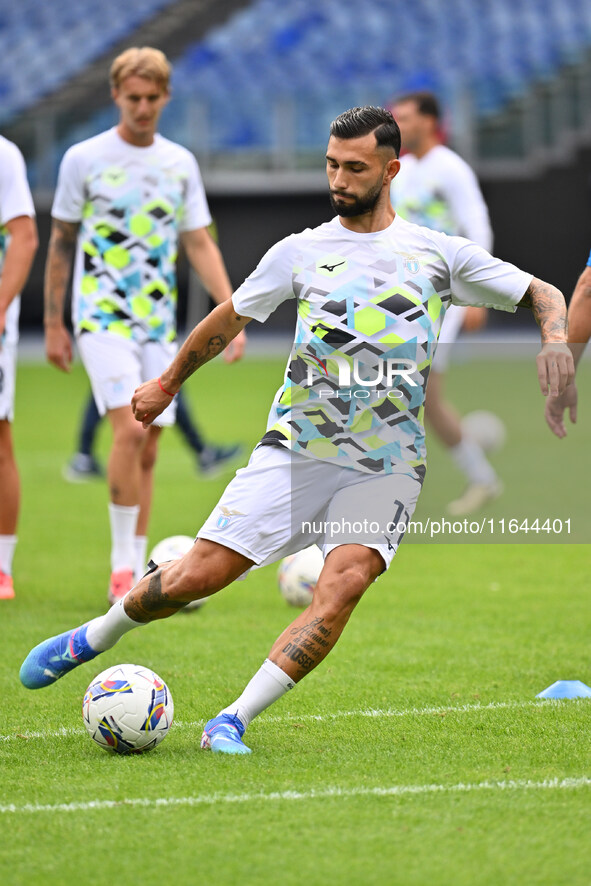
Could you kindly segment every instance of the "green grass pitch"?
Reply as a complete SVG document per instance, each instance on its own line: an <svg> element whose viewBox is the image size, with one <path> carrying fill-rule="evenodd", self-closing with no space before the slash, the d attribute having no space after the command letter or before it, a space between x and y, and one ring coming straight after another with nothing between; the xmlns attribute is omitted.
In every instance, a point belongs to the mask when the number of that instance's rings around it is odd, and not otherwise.
<svg viewBox="0 0 591 886"><path fill-rule="evenodd" d="M502 416L510 430L507 445L494 459L506 485L505 495L478 516L493 520L494 538L463 535L405 541L388 573L367 592L333 654L290 694L252 723L247 736L254 753L248 758L223 758L198 750L202 723L237 695L264 658L273 640L293 615L277 592L274 566L255 573L210 600L202 610L135 630L108 652L46 690L27 692L18 681L18 667L30 647L45 637L100 614L106 606L108 543L105 483L71 486L59 474L74 445L75 428L88 385L79 366L69 378L38 364L19 368L15 435L24 491L15 570L16 600L1 603L0 867L4 884L120 883L165 884L377 884L475 886L590 884L591 700L541 702L535 694L559 678L591 682L589 635L588 457L591 426L591 374L587 363L581 367L582 414L576 429L560 442L545 428L533 361L459 363L449 373L448 391L463 410L488 407ZM175 722L166 740L149 755L127 758L112 757L93 744L83 729L80 701L93 675L119 661L149 665L167 681L175 700ZM211 440L240 440L251 447L262 433L269 404L282 376L282 361L251 358L239 365L210 364L186 385L193 405ZM228 480L201 481L183 442L173 430L164 436L158 467L150 545L167 535L195 533ZM445 503L461 491L462 480L435 442L417 520L441 518ZM505 538L498 530L502 520L535 518L571 519L571 535L521 531ZM103 427L98 453L105 461L110 431Z"/></svg>

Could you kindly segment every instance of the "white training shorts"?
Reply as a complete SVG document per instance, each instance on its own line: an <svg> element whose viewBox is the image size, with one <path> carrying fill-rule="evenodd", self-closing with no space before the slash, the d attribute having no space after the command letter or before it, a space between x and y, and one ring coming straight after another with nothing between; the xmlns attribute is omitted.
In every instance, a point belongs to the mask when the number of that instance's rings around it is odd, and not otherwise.
<svg viewBox="0 0 591 886"><path fill-rule="evenodd" d="M453 345L456 341L461 330L467 308L463 306L454 305L450 305L446 312L440 332L437 348L432 363L432 371L442 373L446 371L449 365Z"/></svg>
<svg viewBox="0 0 591 886"><path fill-rule="evenodd" d="M161 375L176 354L177 348L176 343L160 342L139 343L107 332L88 332L78 336L77 344L80 355L90 380L93 394L99 413L103 415L110 410L130 405L134 391L143 382ZM176 417L176 399L155 419L154 426L167 427L174 425Z"/></svg>
<svg viewBox="0 0 591 886"><path fill-rule="evenodd" d="M16 377L17 349L17 344L4 342L0 346L0 421L5 420L12 422L14 417L15 383Z"/></svg>
<svg viewBox="0 0 591 886"><path fill-rule="evenodd" d="M324 557L333 549L344 544L357 544L377 549L388 568L415 508L422 482L406 474L373 475L338 466L292 452L282 447L261 445L255 449L247 466L239 470L197 535L237 551L261 566L277 561L314 543L322 549Z"/></svg>
<svg viewBox="0 0 591 886"><path fill-rule="evenodd" d="M14 417L14 406L17 356L17 348L19 333L20 296L16 296L11 302L6 312L5 326L4 331L0 338L0 420L7 420L12 422Z"/></svg>

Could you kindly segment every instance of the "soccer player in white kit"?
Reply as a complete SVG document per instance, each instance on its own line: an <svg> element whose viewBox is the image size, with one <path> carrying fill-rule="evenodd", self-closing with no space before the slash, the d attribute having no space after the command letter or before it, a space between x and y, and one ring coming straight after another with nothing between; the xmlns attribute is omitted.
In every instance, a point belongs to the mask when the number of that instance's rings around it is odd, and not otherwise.
<svg viewBox="0 0 591 886"><path fill-rule="evenodd" d="M16 535L20 503L20 489L18 469L14 453L11 426L14 415L14 404L20 300L20 292L27 279L38 244L34 205L28 184L24 159L16 145L0 135L0 599L10 599L15 597L12 573L12 563L17 540Z"/></svg>
<svg viewBox="0 0 591 886"><path fill-rule="evenodd" d="M395 210L406 220L452 235L463 236L491 252L493 239L488 211L474 172L460 156L441 143L439 102L431 92L408 93L394 102L392 112L401 129L403 154L400 173L392 182L391 197ZM494 469L479 444L463 431L459 415L444 396L444 380L449 361L451 348L463 326L474 331L485 321L485 308L452 306L447 313L440 335L438 352L433 361L426 398L426 419L447 449L466 479L467 487L459 498L449 503L448 512L454 516L462 516L476 510L500 494L502 487Z"/></svg>
<svg viewBox="0 0 591 886"><path fill-rule="evenodd" d="M112 96L121 116L117 126L70 148L62 160L52 212L53 222L46 272L45 303L46 348L49 360L62 371L69 371L73 348L63 318L66 291L74 257L72 320L79 352L89 376L95 401L101 415L107 414L114 434L108 465L111 571L108 596L111 603L123 597L145 570L148 524L158 437L162 428L175 423L175 405L173 401L147 432L135 423L129 402L138 383L161 373L176 352L176 259L180 240L195 271L218 304L230 298L232 290L220 252L208 230L211 219L196 159L189 151L156 133L160 115L169 99L170 65L161 51L145 47L128 49L114 60L110 72ZM243 336L231 356L238 358L243 350Z"/></svg>
<svg viewBox="0 0 591 886"><path fill-rule="evenodd" d="M249 722L315 668L333 648L363 593L390 564L413 512L425 471L425 442L422 421L425 383L441 323L449 304L483 304L512 312L518 304L531 306L541 329L543 345L537 360L541 390L558 393L571 381L574 367L565 339L566 308L561 292L465 240L422 228L396 217L389 198L390 182L399 170L400 133L390 112L367 106L347 111L332 122L327 152L327 171L332 205L337 215L332 221L286 238L271 249L229 302L219 306L195 328L161 377L140 385L131 402L137 420L147 426L166 408L173 394L195 370L217 354L253 317L262 321L284 300L294 299L298 310L296 338L284 379L271 408L267 430L246 468L239 470L201 530L191 551L179 560L151 569L135 588L104 615L41 643L30 652L20 670L21 681L29 688L42 688L114 644L124 633L150 621L172 615L191 600L210 596L250 570L317 542L326 560L311 603L277 638L266 659L239 697L204 725L202 747L233 755L251 752L241 739Z"/></svg>

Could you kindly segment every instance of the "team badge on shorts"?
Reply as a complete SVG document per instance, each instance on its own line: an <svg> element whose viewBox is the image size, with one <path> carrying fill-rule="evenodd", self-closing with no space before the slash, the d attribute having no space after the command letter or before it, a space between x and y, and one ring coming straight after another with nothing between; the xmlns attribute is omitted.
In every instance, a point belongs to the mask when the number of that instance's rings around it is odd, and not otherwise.
<svg viewBox="0 0 591 886"><path fill-rule="evenodd" d="M218 518L216 524L217 528L221 529L225 529L229 524L233 516L246 516L243 513L236 510L229 509L224 506L219 505L220 509L222 513Z"/></svg>

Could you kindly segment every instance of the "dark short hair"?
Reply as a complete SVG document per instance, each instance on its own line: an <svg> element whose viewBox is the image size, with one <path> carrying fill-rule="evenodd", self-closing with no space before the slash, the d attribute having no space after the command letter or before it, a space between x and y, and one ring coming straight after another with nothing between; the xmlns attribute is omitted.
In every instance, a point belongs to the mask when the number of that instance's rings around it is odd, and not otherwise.
<svg viewBox="0 0 591 886"><path fill-rule="evenodd" d="M330 124L330 135L341 139L358 138L373 132L376 138L376 142L379 147L391 147L398 158L400 153L401 139L399 127L390 111L380 107L366 106L349 109L340 115Z"/></svg>
<svg viewBox="0 0 591 886"><path fill-rule="evenodd" d="M436 96L432 93L428 91L416 91L404 94L398 97L393 101L393 105L409 102L413 102L416 106L419 113L426 116L432 116L438 123L441 118L441 111L439 102Z"/></svg>

